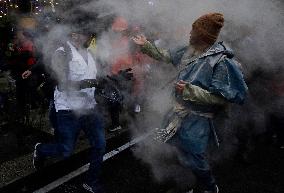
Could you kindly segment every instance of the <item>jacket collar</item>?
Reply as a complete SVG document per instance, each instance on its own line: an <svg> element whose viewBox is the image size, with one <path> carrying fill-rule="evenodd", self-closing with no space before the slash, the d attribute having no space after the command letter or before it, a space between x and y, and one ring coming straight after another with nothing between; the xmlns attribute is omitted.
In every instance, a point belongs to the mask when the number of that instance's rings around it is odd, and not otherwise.
<svg viewBox="0 0 284 193"><path fill-rule="evenodd" d="M194 58L189 60L188 65L195 61L199 59L205 58L211 56L215 56L220 54L225 55L229 58L233 58L234 56L232 49L230 49L227 45L222 42L218 42L214 44L213 44L210 48L198 57Z"/></svg>
<svg viewBox="0 0 284 193"><path fill-rule="evenodd" d="M227 57L232 58L233 58L234 55L232 49L227 46L227 45L223 43L225 42L218 42L214 44L206 51L206 52L202 54L199 58L202 58L214 55L221 54L221 53L225 55L227 55Z"/></svg>

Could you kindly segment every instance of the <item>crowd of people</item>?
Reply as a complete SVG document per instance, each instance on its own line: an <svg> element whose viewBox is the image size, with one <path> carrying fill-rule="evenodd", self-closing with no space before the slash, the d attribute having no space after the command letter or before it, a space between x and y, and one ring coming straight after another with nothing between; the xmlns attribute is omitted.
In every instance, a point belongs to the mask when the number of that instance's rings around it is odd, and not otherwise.
<svg viewBox="0 0 284 193"><path fill-rule="evenodd" d="M147 74L152 64L171 63L175 66L177 77L169 86L173 88L175 101L171 110L165 117L165 123L157 132L156 138L161 142L169 144L178 148L181 165L192 170L199 182L203 185L205 193L218 193L219 189L211 171L206 155L207 147L212 139L219 145L218 135L215 130L213 121L215 116L226 109L230 103L243 104L245 100L248 90L240 65L234 58L233 51L223 42L218 40L219 34L224 24L224 16L219 13L209 13L198 18L192 25L188 45L168 50L164 50L157 46L154 41L149 41L143 34L141 26L130 25L124 17L115 17L111 25L113 35L112 40L107 73L101 71L106 68L104 63L96 54L98 48L95 42L97 38L83 22L75 21L67 24L71 27L70 33L66 34L67 41L62 43L55 48L50 56L48 65L43 62L39 49L34 45L32 32L24 29L19 29L12 44L8 46L7 64L1 70L10 70L16 85L16 111L20 122L27 109L27 105L34 107L38 88L44 88L49 105L50 122L54 130L54 143L37 143L34 150L33 165L37 169L44 167L46 159L50 157L68 158L72 153L81 128L85 133L90 143L90 166L87 179L83 186L88 191L98 193L105 192L101 178L101 170L106 144L105 134L106 124L102 111L107 109L111 122L108 131L113 132L123 129L120 122L120 114L124 107L135 117L143 110L143 105L146 99L144 93ZM186 190L192 193L194 189Z"/></svg>

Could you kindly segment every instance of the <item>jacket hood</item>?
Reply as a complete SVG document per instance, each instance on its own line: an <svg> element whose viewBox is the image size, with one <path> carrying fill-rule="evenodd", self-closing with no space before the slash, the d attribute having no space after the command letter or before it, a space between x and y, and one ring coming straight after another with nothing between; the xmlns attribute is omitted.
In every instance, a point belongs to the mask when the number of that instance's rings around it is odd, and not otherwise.
<svg viewBox="0 0 284 193"><path fill-rule="evenodd" d="M198 57L199 58L198 59L208 57L210 56L212 65L216 63L221 57L225 55L226 57L230 59L234 57L234 54L231 48L230 48L225 44L222 42L218 42L214 44L208 49L208 50ZM169 50L169 51L171 58L172 56L172 61L171 61L174 65L178 65L180 62L183 55L186 51L188 49L188 45L186 46L182 46L175 48L177 49ZM191 61L191 62L195 61L197 58L196 58L192 60Z"/></svg>
<svg viewBox="0 0 284 193"><path fill-rule="evenodd" d="M216 43L199 58L210 56L213 55L221 54L225 55L229 58L233 58L234 56L233 50L223 42L218 42Z"/></svg>

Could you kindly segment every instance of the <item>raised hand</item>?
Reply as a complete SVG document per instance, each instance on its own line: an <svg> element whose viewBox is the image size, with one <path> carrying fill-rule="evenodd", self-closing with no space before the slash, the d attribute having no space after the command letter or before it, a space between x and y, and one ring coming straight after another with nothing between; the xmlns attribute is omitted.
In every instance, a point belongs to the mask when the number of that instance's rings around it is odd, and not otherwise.
<svg viewBox="0 0 284 193"><path fill-rule="evenodd" d="M135 44L143 46L147 41L147 38L143 35L138 35L136 36L135 36L131 38L134 42Z"/></svg>
<svg viewBox="0 0 284 193"><path fill-rule="evenodd" d="M25 79L29 77L32 73L30 70L26 70L26 71L22 73L22 78Z"/></svg>
<svg viewBox="0 0 284 193"><path fill-rule="evenodd" d="M188 83L182 80L178 81L180 82L175 83L175 87L176 91L178 94L182 94L186 84Z"/></svg>

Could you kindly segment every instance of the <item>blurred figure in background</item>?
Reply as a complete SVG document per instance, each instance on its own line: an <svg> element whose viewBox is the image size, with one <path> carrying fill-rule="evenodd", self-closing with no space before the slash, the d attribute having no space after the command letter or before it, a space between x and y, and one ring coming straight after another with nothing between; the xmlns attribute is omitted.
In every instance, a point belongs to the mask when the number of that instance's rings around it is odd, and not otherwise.
<svg viewBox="0 0 284 193"><path fill-rule="evenodd" d="M121 70L131 69L134 77L133 84L131 85L126 85L125 97L124 98L124 103L129 112L132 117L135 117L135 114L141 112L141 105L143 104L144 98L143 94L144 84L147 72L150 70L150 65L154 62L151 58L141 52L140 47L135 45L131 40L131 36L141 33L140 27L136 25L130 26L128 22L125 18L121 17L116 17L113 22L112 26L112 30L115 34L115 38L111 41L113 53L111 56L112 57L111 72L113 75L117 75ZM115 106L110 109L112 120L112 127L108 130L113 131L121 129L119 122L119 113L121 110L121 106Z"/></svg>
<svg viewBox="0 0 284 193"><path fill-rule="evenodd" d="M24 131L25 127L29 124L29 119L30 109L36 107L37 91L36 93L37 82L36 78L23 79L21 74L36 64L35 50L34 41L33 43L34 32L31 30L23 29L19 29L16 34L14 41L8 44L7 57L7 69L11 71L11 75L15 81L16 87L16 123L18 124L17 133L18 140L19 146L23 146L22 137L24 135Z"/></svg>

